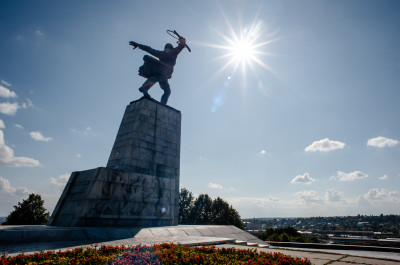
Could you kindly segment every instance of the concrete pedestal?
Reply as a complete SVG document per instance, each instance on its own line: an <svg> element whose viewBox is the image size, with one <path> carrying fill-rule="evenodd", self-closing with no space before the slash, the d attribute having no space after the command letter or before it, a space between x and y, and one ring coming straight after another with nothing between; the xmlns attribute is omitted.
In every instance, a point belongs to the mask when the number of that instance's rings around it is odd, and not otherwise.
<svg viewBox="0 0 400 265"><path fill-rule="evenodd" d="M154 100L142 98L128 105L122 120L107 166L84 171L73 172L58 202L49 222L50 226L96 226L133 227L169 226L178 224L180 145L181 125L181 113L171 107L162 105Z"/></svg>

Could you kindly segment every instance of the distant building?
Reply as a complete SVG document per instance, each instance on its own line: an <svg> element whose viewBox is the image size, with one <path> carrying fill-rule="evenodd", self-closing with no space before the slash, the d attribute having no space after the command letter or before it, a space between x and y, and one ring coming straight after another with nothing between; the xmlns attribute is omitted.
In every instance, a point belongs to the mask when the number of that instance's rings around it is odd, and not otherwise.
<svg viewBox="0 0 400 265"><path fill-rule="evenodd" d="M363 227L368 224L370 223L368 222L358 222L357 225L359 227Z"/></svg>

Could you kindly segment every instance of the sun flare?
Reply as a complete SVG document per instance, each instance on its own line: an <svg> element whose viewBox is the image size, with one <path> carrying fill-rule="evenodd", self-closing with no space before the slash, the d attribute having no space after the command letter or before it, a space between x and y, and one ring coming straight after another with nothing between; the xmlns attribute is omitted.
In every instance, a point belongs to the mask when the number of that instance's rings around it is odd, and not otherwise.
<svg viewBox="0 0 400 265"><path fill-rule="evenodd" d="M267 47L268 45L277 40L277 38L273 38L276 32L268 32L266 25L264 24L262 20L257 19L257 14L252 24L246 27L240 26L234 28L223 12L223 15L228 26L227 30L217 32L221 40L221 44L215 44L207 45L215 48L222 49L226 53L215 59L220 59L225 60L225 63L217 74L219 74L228 68L232 69L231 75L234 75L237 69L241 69L242 74L245 76L248 68L255 72L256 66L260 66L266 70L271 71L271 69L265 61L266 57L265 55L269 55Z"/></svg>
<svg viewBox="0 0 400 265"><path fill-rule="evenodd" d="M230 52L234 59L237 61L242 63L246 61L250 60L255 56L256 50L250 42L246 40L241 40L238 42L233 44L230 48Z"/></svg>

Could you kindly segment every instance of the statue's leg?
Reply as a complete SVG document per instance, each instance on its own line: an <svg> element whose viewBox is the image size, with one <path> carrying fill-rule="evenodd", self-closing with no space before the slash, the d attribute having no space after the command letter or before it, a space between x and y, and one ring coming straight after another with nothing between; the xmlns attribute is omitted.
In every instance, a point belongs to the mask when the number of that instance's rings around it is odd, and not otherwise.
<svg viewBox="0 0 400 265"><path fill-rule="evenodd" d="M147 98L151 98L152 97L148 94L148 90L158 81L156 77L153 76L153 77L148 78L139 89L139 91L143 93L143 96Z"/></svg>
<svg viewBox="0 0 400 265"><path fill-rule="evenodd" d="M164 81L160 81L159 84L161 88L162 90L163 88L164 93L161 98L161 104L166 105L169 97L171 93L171 90L169 85L168 80L162 80Z"/></svg>

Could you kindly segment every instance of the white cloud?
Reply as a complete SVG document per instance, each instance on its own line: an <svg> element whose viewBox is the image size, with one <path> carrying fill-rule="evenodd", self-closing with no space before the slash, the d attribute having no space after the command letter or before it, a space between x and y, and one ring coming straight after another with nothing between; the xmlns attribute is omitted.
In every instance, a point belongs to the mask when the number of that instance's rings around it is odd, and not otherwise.
<svg viewBox="0 0 400 265"><path fill-rule="evenodd" d="M346 173L341 171L338 171L337 174L337 176L332 176L331 179L339 179L339 181L347 182L348 181L352 181L360 179L363 179L368 177L368 175L360 171L355 171L350 173Z"/></svg>
<svg viewBox="0 0 400 265"><path fill-rule="evenodd" d="M17 96L17 94L16 93L1 85L0 86L0 97L7 98L16 98Z"/></svg>
<svg viewBox="0 0 400 265"><path fill-rule="evenodd" d="M313 203L320 202L323 200L317 195L316 191L312 190L304 190L296 193L294 194L297 196L302 200L306 202Z"/></svg>
<svg viewBox="0 0 400 265"><path fill-rule="evenodd" d="M15 115L17 111L20 107L18 103L17 103L3 102L5 103L0 103L0 113L6 114L7 115L11 115L11 116Z"/></svg>
<svg viewBox="0 0 400 265"><path fill-rule="evenodd" d="M267 153L266 150L265 151L264 149L260 151L261 156L262 155L265 155Z"/></svg>
<svg viewBox="0 0 400 265"><path fill-rule="evenodd" d="M370 201L400 201L400 193L397 191L388 191L387 189L383 189L373 188L375 189L370 189L364 196L364 198Z"/></svg>
<svg viewBox="0 0 400 265"><path fill-rule="evenodd" d="M9 180L4 178L0 177L0 195L14 195L21 196L29 194L31 191L29 190L25 187L12 187L10 184Z"/></svg>
<svg viewBox="0 0 400 265"><path fill-rule="evenodd" d="M5 85L10 87L11 85L12 87L12 84L3 80L1 80L1 83Z"/></svg>
<svg viewBox="0 0 400 265"><path fill-rule="evenodd" d="M82 156L82 155L78 153L74 155L74 158L81 158Z"/></svg>
<svg viewBox="0 0 400 265"><path fill-rule="evenodd" d="M5 124L4 124L3 120L0 119L0 129L4 129L5 128Z"/></svg>
<svg viewBox="0 0 400 265"><path fill-rule="evenodd" d="M62 175L57 178L50 178L50 183L56 186L63 187L66 185L69 179L71 174L67 173L67 174Z"/></svg>
<svg viewBox="0 0 400 265"><path fill-rule="evenodd" d="M81 131L83 130L71 129L70 131L75 134L85 135L86 136L90 135L94 135L92 128L89 126L88 126L84 129L86 130Z"/></svg>
<svg viewBox="0 0 400 265"><path fill-rule="evenodd" d="M281 201L276 197L272 196L266 199L272 202L276 202Z"/></svg>
<svg viewBox="0 0 400 265"><path fill-rule="evenodd" d="M384 176L377 178L380 180L387 180L388 178L388 176L386 175L382 175Z"/></svg>
<svg viewBox="0 0 400 265"><path fill-rule="evenodd" d="M357 200L356 201L356 205L359 207L368 207L373 205L368 201L368 200L363 197L365 196L360 196L362 195L358 196Z"/></svg>
<svg viewBox="0 0 400 265"><path fill-rule="evenodd" d="M38 30L35 31L35 32L37 36L43 36L44 34L42 31Z"/></svg>
<svg viewBox="0 0 400 265"><path fill-rule="evenodd" d="M310 184L314 181L316 180L312 178L309 175L309 173L306 173L302 175L298 175L292 179L291 183L301 183Z"/></svg>
<svg viewBox="0 0 400 265"><path fill-rule="evenodd" d="M318 141L314 141L312 144L305 148L305 151L309 151L313 152L317 151L326 152L338 149L343 149L345 145L346 144L342 142L329 140L330 139L326 138Z"/></svg>
<svg viewBox="0 0 400 265"><path fill-rule="evenodd" d="M20 129L24 129L24 127L22 125L18 124L14 124L15 127Z"/></svg>
<svg viewBox="0 0 400 265"><path fill-rule="evenodd" d="M381 148L388 147L392 147L398 144L400 142L397 140L391 139L384 137L380 136L378 137L369 139L367 143L367 146L371 146Z"/></svg>
<svg viewBox="0 0 400 265"><path fill-rule="evenodd" d="M6 145L5 144L3 131L1 129L0 132L0 164L2 165L14 167L36 167L40 165L39 161L31 158L23 157L16 157L14 156L14 152L11 148Z"/></svg>
<svg viewBox="0 0 400 265"><path fill-rule="evenodd" d="M343 192L332 189L325 190L325 197L319 197L316 191L310 190L301 191L295 194L296 198L292 199L290 194L285 194L283 198L278 199L274 197L264 198L266 197L229 197L225 199L237 209L243 218L258 217L287 217L300 216L304 217L311 216L341 216L361 214L371 214L375 215L384 214L391 214L398 212L398 208L400 201L400 195L398 191L379 190L370 192L362 195L352 194L353 198L347 198Z"/></svg>
<svg viewBox="0 0 400 265"><path fill-rule="evenodd" d="M325 200L329 202L338 202L343 201L345 200L343 192L337 191L333 189L329 189L325 191Z"/></svg>
<svg viewBox="0 0 400 265"><path fill-rule="evenodd" d="M33 108L34 106L32 102L28 97L26 100L26 102L22 103L22 108L24 109L29 108Z"/></svg>
<svg viewBox="0 0 400 265"><path fill-rule="evenodd" d="M213 183L209 182L211 183L208 183L207 187L209 188L216 189L223 189L222 185Z"/></svg>
<svg viewBox="0 0 400 265"><path fill-rule="evenodd" d="M17 41L23 41L25 39L22 35L18 35L16 38Z"/></svg>
<svg viewBox="0 0 400 265"><path fill-rule="evenodd" d="M0 178L0 191L3 192L9 193L12 189L10 184L8 180L1 177Z"/></svg>
<svg viewBox="0 0 400 265"><path fill-rule="evenodd" d="M30 134L31 138L35 140L36 141L45 141L43 142L53 141L53 138L49 137L45 137L38 131L32 131L34 132L30 132Z"/></svg>

